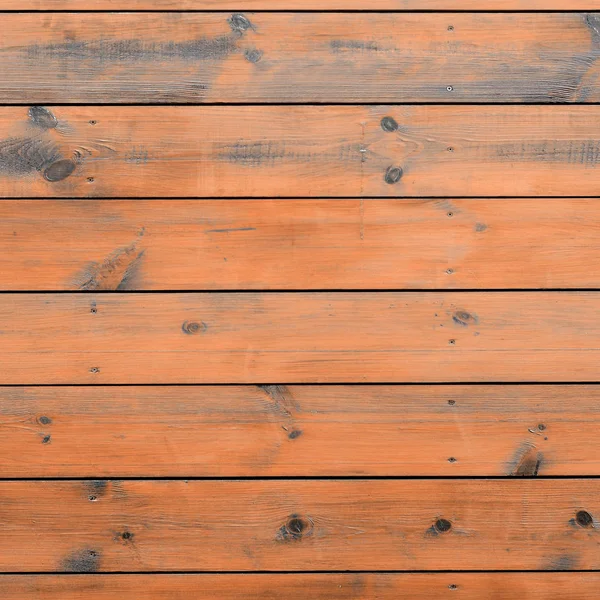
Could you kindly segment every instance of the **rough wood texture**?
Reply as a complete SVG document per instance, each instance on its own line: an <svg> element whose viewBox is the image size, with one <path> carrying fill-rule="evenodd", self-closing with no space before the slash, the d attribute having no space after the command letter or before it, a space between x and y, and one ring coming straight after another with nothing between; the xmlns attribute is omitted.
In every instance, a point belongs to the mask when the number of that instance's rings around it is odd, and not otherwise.
<svg viewBox="0 0 600 600"><path fill-rule="evenodd" d="M255 387L62 387L0 388L0 464L0 478L47 477L229 477L252 476L473 476L600 475L600 386L273 386Z"/></svg>
<svg viewBox="0 0 600 600"><path fill-rule="evenodd" d="M590 265L600 264L600 204L597 199L537 199L485 200L295 200L183 201L6 200L0 203L0 290L124 290L357 289L600 288L600 273ZM133 265L137 276L132 279L125 276Z"/></svg>
<svg viewBox="0 0 600 600"><path fill-rule="evenodd" d="M401 597L416 600L479 600L492 597L496 600L556 600L560 599L587 600L595 598L600 582L600 573L512 573L392 574L371 573L349 574L292 574L176 575L82 575L78 576L42 575L3 576L2 581L3 600L113 600L118 597L124 600L139 600L141 588L145 597L154 600L214 600L254 600L258 598L277 598L281 600L304 600L308 597L323 600L396 600Z"/></svg>
<svg viewBox="0 0 600 600"><path fill-rule="evenodd" d="M198 570L202 571L305 570L571 570L600 568L598 516L600 512L600 481L592 479L509 479L501 480L280 480L260 481L168 480L4 482L0 485L0 570L7 572L89 572Z"/></svg>
<svg viewBox="0 0 600 600"><path fill-rule="evenodd" d="M596 102L600 99L597 60L600 55L600 15L589 13L521 14L443 14L361 13L341 15L334 13L220 13L88 14L57 14L29 13L4 15L0 44L0 103L40 103L211 102L465 102Z"/></svg>
<svg viewBox="0 0 600 600"><path fill-rule="evenodd" d="M321 383L386 382L597 381L600 356L599 292L529 292L461 293L457 292L337 293L83 294L0 294L0 328L2 332L0 384L96 383Z"/></svg>
<svg viewBox="0 0 600 600"><path fill-rule="evenodd" d="M497 10L593 10L600 9L600 0L487 0L483 6L480 0L257 0L238 0L227 2L220 0L94 0L92 5L75 0L28 0L26 10L75 10L79 11L106 10L314 10L416 10ZM0 10L24 10L23 2L16 0L0 0Z"/></svg>
<svg viewBox="0 0 600 600"><path fill-rule="evenodd" d="M581 196L597 194L600 184L600 106L327 106L93 107L6 107L0 110L0 196L7 197L136 197L361 196ZM384 117L391 117L399 128L394 131L383 130L395 127Z"/></svg>

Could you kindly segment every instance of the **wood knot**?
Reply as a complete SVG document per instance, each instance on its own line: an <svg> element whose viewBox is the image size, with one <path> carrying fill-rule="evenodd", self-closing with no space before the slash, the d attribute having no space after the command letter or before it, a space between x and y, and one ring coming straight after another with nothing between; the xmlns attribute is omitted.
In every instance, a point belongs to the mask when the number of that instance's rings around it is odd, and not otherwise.
<svg viewBox="0 0 600 600"><path fill-rule="evenodd" d="M32 106L28 112L30 120L36 125L40 127L45 129L49 129L56 128L58 121L52 112L46 108L41 106Z"/></svg>
<svg viewBox="0 0 600 600"><path fill-rule="evenodd" d="M50 417L44 416L40 416L38 420L39 423L43 425L48 425L52 423L52 419Z"/></svg>
<svg viewBox="0 0 600 600"><path fill-rule="evenodd" d="M234 32L242 32L252 28L252 24L246 16L240 13L234 13L228 20L229 25Z"/></svg>
<svg viewBox="0 0 600 600"><path fill-rule="evenodd" d="M389 116L383 117L380 124L382 129L386 132L393 132L398 130L398 124L394 118Z"/></svg>
<svg viewBox="0 0 600 600"><path fill-rule="evenodd" d="M207 328L206 324L202 322L195 322L185 321L182 325L182 330L184 334L193 335L199 333L203 331Z"/></svg>
<svg viewBox="0 0 600 600"><path fill-rule="evenodd" d="M313 529L314 524L310 518L302 516L296 514L292 514L278 532L278 540L283 541L297 541L311 534Z"/></svg>
<svg viewBox="0 0 600 600"><path fill-rule="evenodd" d="M302 435L302 431L300 430L295 429L291 431L290 431L288 435L288 438L293 440L297 438L301 435Z"/></svg>
<svg viewBox="0 0 600 600"><path fill-rule="evenodd" d="M446 533L450 531L452 527L452 526L451 522L445 519L441 518L437 520L436 520L433 526L436 532L441 533Z"/></svg>
<svg viewBox="0 0 600 600"><path fill-rule="evenodd" d="M262 56L263 55L261 51L257 49L247 49L244 54L244 55L246 59L247 60L252 63L257 63L261 60Z"/></svg>
<svg viewBox="0 0 600 600"><path fill-rule="evenodd" d="M466 326L477 323L477 317L470 313L466 311L457 311L453 314L452 318L455 323L461 326Z"/></svg>
<svg viewBox="0 0 600 600"><path fill-rule="evenodd" d="M53 163L45 169L43 175L46 180L50 182L57 182L65 179L71 175L74 171L76 166L73 160L67 159L62 159Z"/></svg>
<svg viewBox="0 0 600 600"><path fill-rule="evenodd" d="M120 536L122 540L127 541L133 540L134 534L128 531L124 531Z"/></svg>
<svg viewBox="0 0 600 600"><path fill-rule="evenodd" d="M385 182L389 184L395 184L401 179L403 175L403 171L401 167L389 166L386 171L384 177Z"/></svg>
<svg viewBox="0 0 600 600"><path fill-rule="evenodd" d="M589 528L594 526L593 516L588 512L583 510L577 512L575 520L578 525L583 528Z"/></svg>

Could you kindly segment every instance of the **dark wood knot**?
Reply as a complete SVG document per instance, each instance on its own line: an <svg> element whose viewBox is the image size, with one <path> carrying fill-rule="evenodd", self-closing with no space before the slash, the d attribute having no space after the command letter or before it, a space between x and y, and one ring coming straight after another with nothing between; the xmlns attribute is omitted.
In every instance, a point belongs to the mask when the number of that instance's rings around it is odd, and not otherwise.
<svg viewBox="0 0 600 600"><path fill-rule="evenodd" d="M313 521L308 517L295 514L292 514L280 529L278 538L283 541L295 541L300 540L304 537L311 534L313 527Z"/></svg>
<svg viewBox="0 0 600 600"><path fill-rule="evenodd" d="M465 327L472 323L476 323L477 321L476 317L470 313L466 311L456 311L453 315L452 320L457 324Z"/></svg>
<svg viewBox="0 0 600 600"><path fill-rule="evenodd" d="M434 524L434 528L436 532L441 533L446 533L450 531L452 527L452 526L451 522L445 519L441 518L437 520L436 520Z"/></svg>
<svg viewBox="0 0 600 600"><path fill-rule="evenodd" d="M588 528L593 527L594 522L591 514L585 510L577 511L576 518L576 523L580 526L584 528Z"/></svg>
<svg viewBox="0 0 600 600"><path fill-rule="evenodd" d="M393 132L398 130L398 124L393 117L387 116L382 119L380 124L382 129L386 132Z"/></svg>
<svg viewBox="0 0 600 600"><path fill-rule="evenodd" d="M58 122L56 118L52 112L46 108L41 106L33 106L28 110L29 117L33 123L38 126L45 129L49 129L56 128Z"/></svg>
<svg viewBox="0 0 600 600"><path fill-rule="evenodd" d="M62 159L53 163L46 168L43 175L46 180L50 182L57 182L65 179L71 175L74 171L76 166L72 160L66 159Z"/></svg>
<svg viewBox="0 0 600 600"><path fill-rule="evenodd" d="M235 13L228 19L231 29L236 32L242 32L251 29L252 25L248 18L244 15L239 13Z"/></svg>
<svg viewBox="0 0 600 600"><path fill-rule="evenodd" d="M403 175L403 171L401 167L390 166L386 171L384 177L385 182L389 184L395 184L401 179Z"/></svg>
<svg viewBox="0 0 600 600"><path fill-rule="evenodd" d="M185 321L182 325L182 331L186 334L193 335L205 330L206 328L206 324L202 322L195 322Z"/></svg>
<svg viewBox="0 0 600 600"><path fill-rule="evenodd" d="M262 56L262 52L260 50L256 49L247 49L244 54L244 55L246 59L247 60L252 63L257 63L261 60Z"/></svg>

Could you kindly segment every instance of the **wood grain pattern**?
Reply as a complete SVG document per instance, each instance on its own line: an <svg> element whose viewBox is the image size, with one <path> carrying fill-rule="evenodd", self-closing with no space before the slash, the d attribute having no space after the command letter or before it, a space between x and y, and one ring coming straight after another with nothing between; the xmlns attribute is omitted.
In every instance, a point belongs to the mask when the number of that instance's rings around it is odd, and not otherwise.
<svg viewBox="0 0 600 600"><path fill-rule="evenodd" d="M196 570L200 571L390 570L571 570L600 568L598 516L600 512L600 481L593 479L509 479L499 480L279 480L262 481L168 480L3 482L0 486L0 570L6 572L84 572Z"/></svg>
<svg viewBox="0 0 600 600"><path fill-rule="evenodd" d="M600 184L600 106L552 106L320 106L100 107L6 107L0 110L0 197L160 197L353 196L595 196ZM383 118L392 117L399 127L396 131L384 131Z"/></svg>
<svg viewBox="0 0 600 600"><path fill-rule="evenodd" d="M259 598L278 598L282 600L303 600L307 597L325 600L395 600L408 597L412 600L442 600L458 598L462 600L480 600L489 596L499 600L556 600L563 597L572 600L589 600L594 597L600 584L600 574L588 572L574 573L505 573L395 574L369 573L347 574L298 574L146 575L36 575L2 576L3 599L8 600L113 600L116 596L128 600L138 600L142 588L145 597L154 600L186 600L193 599L252 600Z"/></svg>
<svg viewBox="0 0 600 600"><path fill-rule="evenodd" d="M461 293L457 292L353 293L332 293L88 294L6 294L0 295L0 328L2 332L0 384L95 383L286 383L557 381L581 382L598 380L597 366L600 355L600 324L597 317L600 300L599 292L531 292Z"/></svg>
<svg viewBox="0 0 600 600"><path fill-rule="evenodd" d="M235 2L224 2L220 0L94 0L93 4L82 3L75 0L28 0L26 8L30 10L42 11L47 10L73 10L82 11L105 10L317 10L362 10L482 10L482 3L478 0L308 0L235 0ZM485 0L485 10L593 10L600 9L600 0ZM23 10L23 3L16 0L0 0L0 10Z"/></svg>
<svg viewBox="0 0 600 600"><path fill-rule="evenodd" d="M131 102L373 102L596 102L600 100L597 59L600 55L600 15L590 13L518 14L444 14L360 13L343 15L332 13L221 13L67 14L28 13L4 15L0 43L0 103L76 103L96 102L112 104Z"/></svg>
<svg viewBox="0 0 600 600"><path fill-rule="evenodd" d="M0 478L51 477L165 477L328 476L471 476L600 475L600 387L592 385L513 386L271 386L255 387L62 387L0 388Z"/></svg>
<svg viewBox="0 0 600 600"><path fill-rule="evenodd" d="M539 199L485 200L295 200L183 201L4 200L0 205L0 290L219 290L254 289L417 289L600 288L600 273L589 265L600 264L600 205L597 199ZM127 277L133 267L137 277Z"/></svg>

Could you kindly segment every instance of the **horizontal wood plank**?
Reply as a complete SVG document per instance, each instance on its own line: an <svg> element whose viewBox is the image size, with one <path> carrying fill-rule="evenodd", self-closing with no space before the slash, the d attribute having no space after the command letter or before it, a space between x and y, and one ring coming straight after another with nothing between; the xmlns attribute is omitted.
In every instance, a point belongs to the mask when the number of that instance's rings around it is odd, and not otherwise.
<svg viewBox="0 0 600 600"><path fill-rule="evenodd" d="M277 293L214 293L112 294L0 294L0 328L2 332L0 384L95 383L257 383L452 382L597 381L600 356L600 323L597 318L600 301L599 292L485 292Z"/></svg>
<svg viewBox="0 0 600 600"><path fill-rule="evenodd" d="M538 199L468 200L241 200L103 201L81 200L6 200L0 203L0 290L220 290L255 289L481 289L600 288L600 273L589 265L600 264L600 202L596 199Z"/></svg>
<svg viewBox="0 0 600 600"><path fill-rule="evenodd" d="M94 0L93 5L82 4L76 0L28 0L26 9L39 11L50 10L70 10L83 11L106 10L317 10L435 10L479 10L483 8L480 0L308 0L238 0L227 2L220 0ZM593 10L600 9L600 0L486 0L485 10L533 10L537 9L548 10ZM24 10L24 5L16 0L0 0L0 10Z"/></svg>
<svg viewBox="0 0 600 600"><path fill-rule="evenodd" d="M549 386L270 386L254 387L62 387L0 388L0 478L78 477L190 477L291 476L471 476L600 475L600 386Z"/></svg>
<svg viewBox="0 0 600 600"><path fill-rule="evenodd" d="M24 575L0 577L4 600L91 600L112 600L117 597L127 600L139 600L141 589L148 600L186 600L193 599L252 600L259 598L277 598L283 600L303 600L307 597L325 600L392 600L408 597L412 600L443 600L457 596L462 600L478 600L491 596L496 600L555 600L562 597L571 600L589 600L594 597L600 584L600 574L591 572L575 573L549 573L454 573L450 574L422 573L287 574L155 575L104 575L100 577L92 575Z"/></svg>
<svg viewBox="0 0 600 600"><path fill-rule="evenodd" d="M600 106L279 106L139 107L5 107L0 110L0 197L199 197L332 196L336 197L419 196L590 196L597 194L600 183Z"/></svg>
<svg viewBox="0 0 600 600"><path fill-rule="evenodd" d="M498 13L434 14L370 13L217 13L127 13L64 14L28 13L4 15L0 44L0 103L98 103L117 104L131 102L353 102L599 102L600 86L595 62L600 50L600 15L593 13L516 14Z"/></svg>
<svg viewBox="0 0 600 600"><path fill-rule="evenodd" d="M600 479L507 479L497 480L276 480L265 481L158 480L1 482L0 487L0 570L6 572L204 571L394 570L573 570L600 569L598 516L600 512Z"/></svg>

